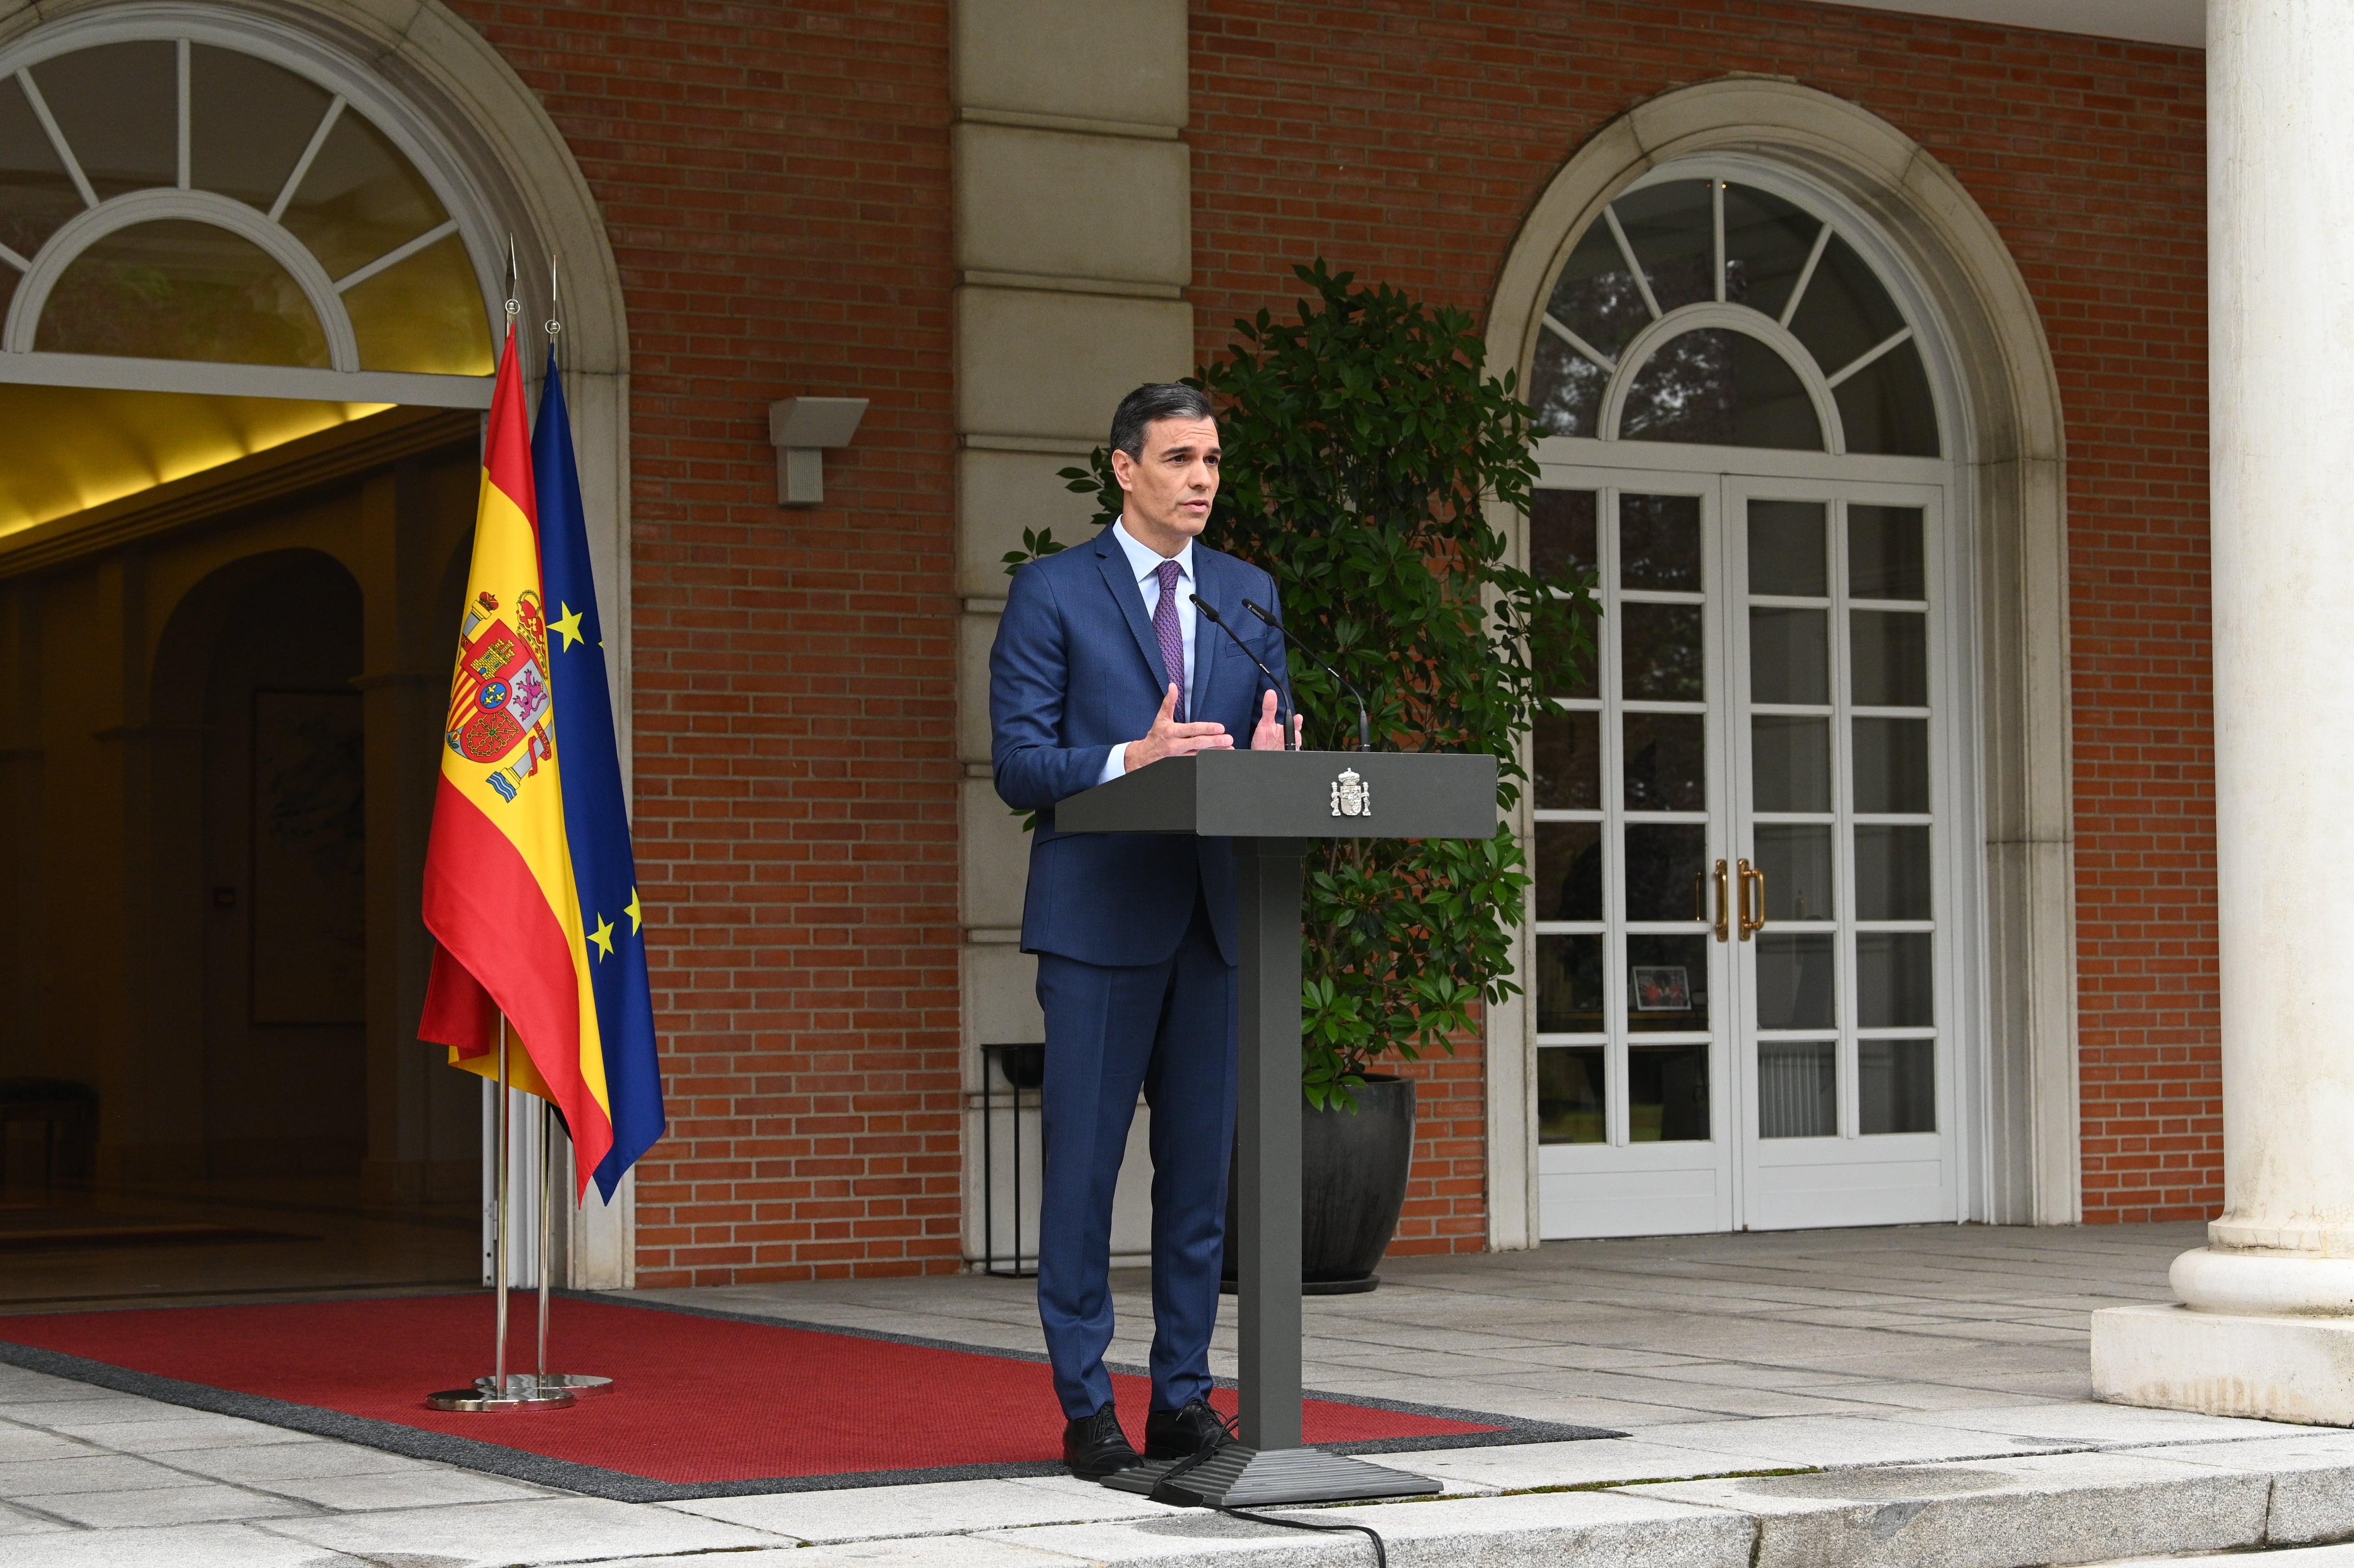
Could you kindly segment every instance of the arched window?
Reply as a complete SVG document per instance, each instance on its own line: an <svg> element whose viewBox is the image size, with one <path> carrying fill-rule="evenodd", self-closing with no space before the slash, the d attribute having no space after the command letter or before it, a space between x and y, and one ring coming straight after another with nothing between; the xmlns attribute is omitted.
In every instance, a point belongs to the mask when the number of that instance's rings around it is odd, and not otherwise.
<svg viewBox="0 0 2354 1568"><path fill-rule="evenodd" d="M1911 323L1859 249L1829 222L1770 191L1724 180L1678 179L1636 187L1611 203L1572 250L1548 297L1531 379L1531 397L1545 431L1563 436L1915 457L1941 455L1935 408Z"/></svg>
<svg viewBox="0 0 2354 1568"><path fill-rule="evenodd" d="M0 535L397 405L485 407L494 360L482 276L453 207L454 183L362 74L260 34L193 16L186 25L100 18L46 30L0 56L0 422L7 474L0 482Z"/></svg>

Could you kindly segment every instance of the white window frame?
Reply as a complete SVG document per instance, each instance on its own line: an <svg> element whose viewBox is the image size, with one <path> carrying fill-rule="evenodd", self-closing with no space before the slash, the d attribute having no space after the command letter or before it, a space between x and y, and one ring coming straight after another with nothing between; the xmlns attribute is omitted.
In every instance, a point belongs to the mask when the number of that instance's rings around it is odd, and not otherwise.
<svg viewBox="0 0 2354 1568"><path fill-rule="evenodd" d="M488 207L438 152L438 142L406 106L331 53L302 37L194 11L140 8L64 21L0 51L0 79L32 69L30 97L85 204L29 258L0 248L0 263L22 273L0 329L0 383L487 409L493 377L365 370L343 293L453 233L461 235L485 305L485 325L495 345L504 324L488 303L500 295L497 245ZM56 283L89 247L135 224L175 219L208 224L253 242L286 269L319 317L331 363L321 368L39 352L34 348L39 319ZM37 95L38 66L94 47L123 42L175 42L180 45L178 182L99 200ZM257 58L288 70L332 94L330 105L270 214L216 193L189 188L188 46L199 43ZM348 112L356 112L389 139L431 188L448 216L444 222L340 278L331 278L311 250L278 219L328 130Z"/></svg>

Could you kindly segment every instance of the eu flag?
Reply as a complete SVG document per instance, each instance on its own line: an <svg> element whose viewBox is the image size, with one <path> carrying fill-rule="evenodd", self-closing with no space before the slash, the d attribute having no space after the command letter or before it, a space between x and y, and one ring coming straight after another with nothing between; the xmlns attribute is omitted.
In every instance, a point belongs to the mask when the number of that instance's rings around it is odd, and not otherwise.
<svg viewBox="0 0 2354 1568"><path fill-rule="evenodd" d="M626 1170L663 1135L666 1126L633 857L578 471L558 367L551 347L532 447L557 742L561 757L564 820L588 951L612 1129L612 1144L593 1173L609 1202Z"/></svg>

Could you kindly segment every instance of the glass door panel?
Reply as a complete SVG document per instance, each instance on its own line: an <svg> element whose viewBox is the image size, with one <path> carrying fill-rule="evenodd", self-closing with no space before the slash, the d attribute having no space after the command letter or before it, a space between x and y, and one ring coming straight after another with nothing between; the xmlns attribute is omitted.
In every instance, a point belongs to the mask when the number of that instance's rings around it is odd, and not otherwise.
<svg viewBox="0 0 2354 1568"><path fill-rule="evenodd" d="M1563 583L1591 573L1603 612L1593 670L1555 676L1531 742L1532 974L1541 1204L1545 1235L1603 1235L1931 1221L1955 1216L1952 1031L1944 890L1939 588L1941 493L1929 487L1596 470L1589 482L1538 491L1529 518L1532 570Z"/></svg>
<svg viewBox="0 0 2354 1568"><path fill-rule="evenodd" d="M1729 786L1723 763L1722 553L1715 483L1629 474L1592 488L1539 492L1531 512L1531 567L1552 581L1593 573L1603 614L1591 677L1556 681L1532 743L1538 1111L1541 1180L1547 1213L1570 1215L1576 1234L1632 1234L1730 1228L1734 1222L1727 946L1716 937Z"/></svg>
<svg viewBox="0 0 2354 1568"><path fill-rule="evenodd" d="M1742 627L1733 679L1736 765L1733 834L1746 882L1735 968L1741 1011L1734 1054L1750 1091L1739 1115L1741 1219L1753 1228L1932 1221L1953 1213L1949 1097L1939 1073L1935 828L1933 587L1935 495L1920 492L1901 501L1887 487L1725 481L1729 578Z"/></svg>

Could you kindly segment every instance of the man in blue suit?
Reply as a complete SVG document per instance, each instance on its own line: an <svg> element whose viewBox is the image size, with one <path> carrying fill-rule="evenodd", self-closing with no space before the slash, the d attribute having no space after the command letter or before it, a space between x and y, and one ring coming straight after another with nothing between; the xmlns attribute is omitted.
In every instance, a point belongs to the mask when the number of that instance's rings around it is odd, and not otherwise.
<svg viewBox="0 0 2354 1568"><path fill-rule="evenodd" d="M1108 1276L1113 1193L1140 1089L1151 1110L1153 1341L1146 1455L1181 1457L1229 1438L1212 1405L1207 1351L1215 1319L1236 1088L1238 919L1235 860L1229 841L1171 835L1062 834L1054 822L1058 801L1158 760L1248 742L1255 749L1282 747L1278 694L1240 646L1195 608L1197 595L1279 680L1286 670L1280 638L1242 609L1246 598L1275 610L1277 590L1266 571L1197 544L1217 492L1220 447L1211 404L1198 389L1169 383L1138 387L1115 412L1110 440L1123 515L1094 538L1016 572L991 658L994 783L1008 806L1035 812L1022 948L1036 956L1046 1039L1043 1099L1044 1168L1038 1267L1039 1310L1066 1425L1065 1457L1075 1474L1097 1478L1140 1461L1119 1421L1102 1357L1114 1330Z"/></svg>

